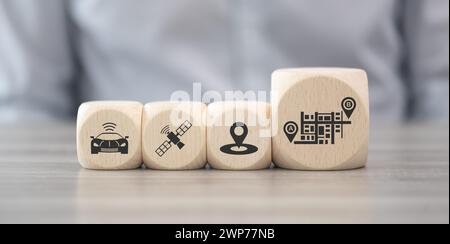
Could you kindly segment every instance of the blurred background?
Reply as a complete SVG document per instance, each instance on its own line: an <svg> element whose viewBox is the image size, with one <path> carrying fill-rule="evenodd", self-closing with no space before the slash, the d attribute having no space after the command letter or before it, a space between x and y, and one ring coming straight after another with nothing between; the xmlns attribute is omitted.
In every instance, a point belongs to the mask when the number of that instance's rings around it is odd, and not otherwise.
<svg viewBox="0 0 450 244"><path fill-rule="evenodd" d="M180 90L192 92L192 82L201 82L203 89L221 91L230 90L270 90L270 75L273 70L286 67L332 66L364 68L369 74L371 117L375 123L401 123L411 121L443 122L448 124L449 100L449 1L445 0L260 0L83 0L0 0L0 123L9 123L56 120L74 121L78 104L88 100L137 100L143 102L169 99L173 91Z"/></svg>

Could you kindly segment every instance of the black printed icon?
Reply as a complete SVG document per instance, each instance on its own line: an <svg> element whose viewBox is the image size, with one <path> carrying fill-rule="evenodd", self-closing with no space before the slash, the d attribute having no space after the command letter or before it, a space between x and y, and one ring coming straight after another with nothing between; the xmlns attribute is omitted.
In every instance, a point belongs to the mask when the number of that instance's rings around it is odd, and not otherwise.
<svg viewBox="0 0 450 244"><path fill-rule="evenodd" d="M103 132L96 136L91 136L91 154L108 153L113 153L128 154L128 142L129 136L123 136L118 133L114 132L117 126L116 124L111 122L106 122L108 123L103 124L104 132Z"/></svg>
<svg viewBox="0 0 450 244"><path fill-rule="evenodd" d="M237 122L232 125L230 129L230 133L235 143L222 146L220 149L220 151L227 154L236 155L245 155L254 153L258 151L257 147L253 145L243 143L248 134L248 129L247 125L241 122ZM236 131L241 130L240 133Z"/></svg>
<svg viewBox="0 0 450 244"><path fill-rule="evenodd" d="M284 131L290 142L292 143L297 134L298 130L298 126L295 122L291 121L288 121L284 126Z"/></svg>
<svg viewBox="0 0 450 244"><path fill-rule="evenodd" d="M356 102L353 98L349 97L347 97L343 99L341 103L341 106L348 119L350 119L351 116L356 107Z"/></svg>
<svg viewBox="0 0 450 244"><path fill-rule="evenodd" d="M184 135L192 126L191 122L187 120L179 126L174 133L171 131L169 126L168 125L162 128L161 133L162 134L166 135L168 140L164 141L155 151L156 154L160 157L162 157L172 146L172 144L176 145L180 150L186 145L180 141L182 140L179 138Z"/></svg>
<svg viewBox="0 0 450 244"><path fill-rule="evenodd" d="M286 122L283 128L285 134L290 143L297 144L334 144L338 134L342 139L344 135L344 126L352 123L350 119L356 107L356 102L354 98L350 97L346 97L341 102L342 111L338 112L332 112L328 113L316 112L313 114L306 114L302 111L300 114L300 129L296 122L292 121ZM300 140L295 140L298 134L300 132ZM346 121L344 117L344 113L347 118Z"/></svg>

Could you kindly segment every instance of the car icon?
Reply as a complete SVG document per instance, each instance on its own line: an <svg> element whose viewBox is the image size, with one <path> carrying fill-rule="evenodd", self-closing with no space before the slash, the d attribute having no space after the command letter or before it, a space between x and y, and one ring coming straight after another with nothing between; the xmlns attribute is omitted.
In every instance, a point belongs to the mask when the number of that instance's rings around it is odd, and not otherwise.
<svg viewBox="0 0 450 244"><path fill-rule="evenodd" d="M117 133L109 132L105 132L107 133L102 133L95 137L91 136L92 141L91 142L91 154L106 153L115 153L128 154L128 136L124 137Z"/></svg>

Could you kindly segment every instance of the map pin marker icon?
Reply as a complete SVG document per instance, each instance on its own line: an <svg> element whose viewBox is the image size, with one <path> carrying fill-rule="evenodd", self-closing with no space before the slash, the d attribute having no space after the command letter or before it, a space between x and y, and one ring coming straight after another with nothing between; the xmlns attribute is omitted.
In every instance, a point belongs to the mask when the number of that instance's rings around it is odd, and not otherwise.
<svg viewBox="0 0 450 244"><path fill-rule="evenodd" d="M356 107L356 100L351 97L347 97L342 100L341 105L342 108L348 119L349 118L350 118L352 114Z"/></svg>
<svg viewBox="0 0 450 244"><path fill-rule="evenodd" d="M242 146L245 139L248 133L248 129L246 125L244 123L240 122L235 122L230 129L230 133L233 139L238 147ZM242 134L238 135L237 133L236 135L236 129L238 128L242 128Z"/></svg>
<svg viewBox="0 0 450 244"><path fill-rule="evenodd" d="M294 139L297 134L298 130L298 126L295 122L291 121L288 121L284 126L284 132L286 135L289 141L292 143Z"/></svg>

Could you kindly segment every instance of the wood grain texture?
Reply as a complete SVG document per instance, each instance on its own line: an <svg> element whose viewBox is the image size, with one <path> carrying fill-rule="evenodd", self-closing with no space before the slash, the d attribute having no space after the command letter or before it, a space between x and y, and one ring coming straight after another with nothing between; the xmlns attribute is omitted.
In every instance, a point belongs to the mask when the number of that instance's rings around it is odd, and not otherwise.
<svg viewBox="0 0 450 244"><path fill-rule="evenodd" d="M272 121L274 129L272 142L273 160L277 166L288 169L311 170L338 170L359 168L364 166L367 161L369 133L369 112L368 83L366 74L363 70L355 69L325 68L302 68L300 69L283 69L275 71L272 75L272 88L274 95L272 102ZM293 132L286 134L286 129ZM348 102L348 109L345 107Z"/></svg>
<svg viewBox="0 0 450 244"><path fill-rule="evenodd" d="M165 170L177 170L196 169L203 168L206 164L206 111L207 107L204 103L188 102L156 102L144 105L143 121L142 142L144 164L149 168ZM184 145L181 149L168 138L170 132L175 133L180 141ZM183 127L182 135L178 135L177 128ZM192 126L193 127L185 127L185 123Z"/></svg>
<svg viewBox="0 0 450 244"><path fill-rule="evenodd" d="M236 170L249 170L264 169L269 167L272 161L271 155L271 140L270 105L263 102L230 102L215 102L208 106L207 127L207 159L210 166L215 169ZM239 145L239 139L240 135L242 138Z"/></svg>
<svg viewBox="0 0 450 244"><path fill-rule="evenodd" d="M142 170L120 171L97 171L85 170L79 166L76 154L75 124L55 124L0 126L0 223L226 223L449 223L449 150L448 125L410 125L374 127L371 131L368 164L366 168L347 171L325 172L309 172L274 169L254 171L227 171L215 170L173 171Z"/></svg>
<svg viewBox="0 0 450 244"><path fill-rule="evenodd" d="M110 170L133 169L140 167L142 163L141 136L142 108L142 104L137 102L125 101L102 101L100 102L91 102L83 103L79 108L77 118L77 151L79 162L84 168L101 170L102 169ZM116 150L113 152L105 152L102 150Z"/></svg>

